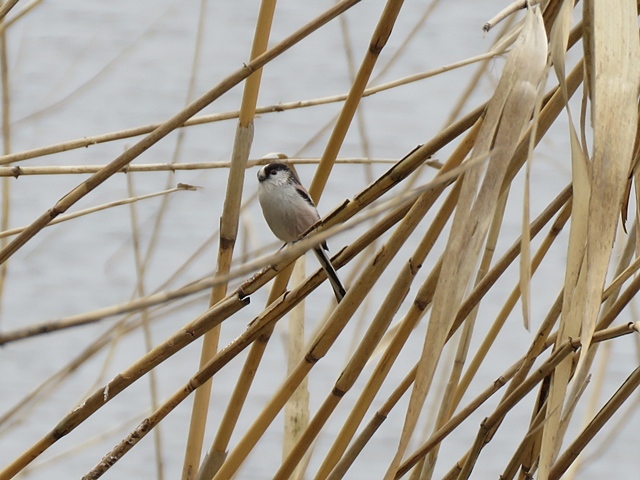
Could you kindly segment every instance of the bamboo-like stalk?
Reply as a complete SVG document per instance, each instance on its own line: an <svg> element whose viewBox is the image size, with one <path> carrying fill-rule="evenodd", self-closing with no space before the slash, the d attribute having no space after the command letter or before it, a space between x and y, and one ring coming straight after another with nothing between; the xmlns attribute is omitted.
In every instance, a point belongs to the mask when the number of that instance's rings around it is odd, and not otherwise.
<svg viewBox="0 0 640 480"><path fill-rule="evenodd" d="M64 196L50 209L33 222L26 230L4 248L0 250L0 265L5 261L56 217L62 213L142 153L181 125L190 118L254 72L301 40L344 11L359 2L359 0L343 0L323 14L229 76L215 87L207 92L184 109L159 126L148 135L123 153L104 168Z"/></svg>
<svg viewBox="0 0 640 480"><path fill-rule="evenodd" d="M84 148L103 143L130 138L151 133L162 124L152 124L109 133L81 138L47 146L0 156L0 165L5 165L16 162L76 149ZM432 77L464 66L500 55L503 51L497 50L453 63L449 65L422 73L410 75L399 79L366 89L362 94L363 98L388 90ZM256 114L277 113L296 109L342 102L347 98L348 94L340 94L327 97L302 101L298 101L260 107L256 107ZM239 111L232 111L223 113L195 116L177 127L181 128L234 119L239 117Z"/></svg>
<svg viewBox="0 0 640 480"><path fill-rule="evenodd" d="M389 412L397 403L411 385L415 378L416 368L413 368L404 378L385 402L376 414L373 419L369 422L341 460L330 473L327 478L330 480L337 480L342 479L351 465L368 441L386 418Z"/></svg>
<svg viewBox="0 0 640 480"><path fill-rule="evenodd" d="M434 428L436 430L449 420L455 411L455 406L452 402L468 352L475 323L478 312L477 306L464 321L463 328L458 343L452 368L441 401ZM476 276L475 284L477 285L489 270L495 251L501 228L507 203L509 191L505 191L501 196L492 221L483 255ZM438 445L430 452L429 457L425 457L425 461L421 468L416 470L416 474L420 474L421 480L431 480L439 449ZM528 221L523 230L528 233Z"/></svg>
<svg viewBox="0 0 640 480"><path fill-rule="evenodd" d="M322 406L313 418L310 426L306 429L293 450L284 461L274 478L286 478L291 475L292 470L301 459L309 446L345 394L350 390L371 357L377 345L409 291L410 287L426 257L435 243L435 239L439 236L451 214L459 193L459 181L452 191L407 263L403 266L363 338L351 357Z"/></svg>
<svg viewBox="0 0 640 480"><path fill-rule="evenodd" d="M529 430L520 443L506 467L503 476L505 480L514 478L520 465L524 465L526 461L525 457L533 457L533 452L540 449L534 443L539 439L539 435L536 435L546 415L546 404L543 404L542 408L539 408L537 413L533 417L530 423ZM541 394L544 389L541 385Z"/></svg>
<svg viewBox="0 0 640 480"><path fill-rule="evenodd" d="M549 473L549 480L559 480L566 470L585 447L611 417L637 388L640 384L640 367L634 370L616 392L581 433L576 438L567 448L565 452L557 459Z"/></svg>
<svg viewBox="0 0 640 480"><path fill-rule="evenodd" d="M42 3L43 0L32 0L24 6L21 10L7 18L0 24L0 32L4 32L11 26Z"/></svg>
<svg viewBox="0 0 640 480"><path fill-rule="evenodd" d="M216 275L227 275L230 269L237 235L245 172L254 134L254 118L261 78L262 70L258 69L246 79L235 138L223 210L220 222L220 238L216 266ZM182 480L191 480L196 477L201 457L212 383L209 381L196 391L193 405L182 475ZM256 27L250 58L252 61L264 53L267 49L276 4L276 0L262 0ZM209 361L217 352L220 330L219 326L204 334L200 361L201 367ZM214 305L225 297L227 290L227 284L223 283L214 286L211 293L210 306Z"/></svg>
<svg viewBox="0 0 640 480"><path fill-rule="evenodd" d="M396 332L392 341L387 350L388 358L383 357L379 365L380 370L370 377L377 380L374 382L370 381L364 390L368 395L361 395L357 403L320 468L315 478L320 479L325 478L333 467L346 447L358 424L362 419L367 407L375 395L395 358L401 346L406 340L409 333L421 316L430 300L430 294L433 290L433 282L437 277L438 269L434 269L420 291L414 304L417 308L414 316L408 316L403 324L409 327L401 328ZM439 173L445 172L459 164L469 152L479 130L482 121L478 121L456 149ZM446 217L449 213L444 206L441 212ZM439 222L434 220L434 225L438 226Z"/></svg>
<svg viewBox="0 0 640 480"><path fill-rule="evenodd" d="M285 408L284 435L282 447L283 461L290 452L303 433L309 423L310 411L309 403L310 397L307 378L301 384L292 396ZM287 343L287 374L291 373L297 364L301 361L304 354L305 332L305 305L304 300L292 310L289 316ZM299 285L304 280L305 262L305 257L301 257L295 264L292 279L294 285ZM290 478L301 478L304 474L304 464L300 464Z"/></svg>
<svg viewBox="0 0 640 480"><path fill-rule="evenodd" d="M407 458L400 466L395 478L401 478L423 458L434 449L458 426L474 412L495 393L500 389L512 378L521 362L522 361L518 361L499 377L488 387L478 395L464 408L450 418L433 433L430 438L411 454ZM387 412L389 411L386 407L383 411Z"/></svg>
<svg viewBox="0 0 640 480"><path fill-rule="evenodd" d="M350 124L379 54L386 43L403 2L390 0L386 5L374 32L370 47L363 61L354 81L315 174L308 193L317 204ZM236 471L237 463L228 464L229 459L224 460L226 447L265 349L272 332L266 332L252 348L246 361L239 381L235 388L214 444L211 457L217 471L216 479L222 470ZM268 302L272 302L284 292L291 271L287 270L281 274L273 285ZM250 439L246 442L250 450L256 443ZM241 452L236 457L242 459L248 452ZM293 378L297 372L293 371L288 378ZM265 418L269 418L271 414L266 412ZM285 386L283 396L288 394ZM272 420L266 420L267 425Z"/></svg>
<svg viewBox="0 0 640 480"><path fill-rule="evenodd" d="M480 79L485 75L490 63L490 58L486 58L480 62L476 69L467 86L456 102L444 123L444 125L448 125L456 119L468 101L473 92L477 89ZM511 29L515 17L511 17L508 21L504 23L499 34L497 35L494 43L494 47L507 33Z"/></svg>
<svg viewBox="0 0 640 480"><path fill-rule="evenodd" d="M199 292L221 282L225 282L240 274L253 271L256 267L248 265L235 274L198 281L172 291L155 293L145 298L83 314L17 331L9 335L0 336L0 343L20 339L29 336L54 330L96 321L109 316L133 311L145 308ZM429 150L438 146L443 140L450 141L460 128L466 127L468 120L477 117L475 111L463 121L455 126L448 134L436 137L433 142L427 144L406 157L373 185L368 187L351 201L338 208L325 224L334 224L338 221L344 222L364 208L408 175L411 169L418 168L420 159L429 155ZM242 284L238 291L243 298L248 296L271 280L307 249L324 240L327 235L318 234L311 239L298 242L295 247L282 251L266 260L261 261L258 265L262 264L271 266ZM446 180L448 174L454 174L453 170L447 173L444 169L441 176L444 180L433 182L433 189L441 188L451 180ZM394 211L389 217L394 224L411 204L407 204ZM376 228L371 234L378 235ZM448 178L454 179L459 173ZM389 228L388 224L384 222L385 228ZM343 264L338 263L338 268Z"/></svg>
<svg viewBox="0 0 640 480"><path fill-rule="evenodd" d="M320 284L323 275L321 269L298 289L298 293L292 292L286 298L284 302L279 303L277 309L273 309L262 320L258 319L250 324L250 328L232 344L213 358L200 372L200 378L204 381L218 369L259 337L264 331L272 328L272 323L278 320L285 313ZM147 356L131 366L139 376L146 371L140 366L158 363L203 334L204 330L211 327L209 321L211 315L204 315L186 327L182 331L154 349L155 354ZM334 265L338 268L367 246L371 241L389 228L404 216L408 207L404 206L392 212L378 224L377 228L372 229L333 260ZM264 284L276 274L272 271L279 271L292 261L289 257L282 266L277 267L247 281L238 291L242 293L243 298ZM130 379L129 385L140 376ZM368 201L373 201L374 197L368 196ZM231 296L229 300L233 300L236 296ZM373 189L366 189L369 194ZM190 338L185 337L187 331ZM304 247L303 242L297 243ZM271 270L271 276L267 276Z"/></svg>
<svg viewBox="0 0 640 480"><path fill-rule="evenodd" d="M188 105L193 99L195 95L197 74L200 67L202 47L205 27L204 28L207 9L208 0L201 0L198 15L197 29L194 48L190 79L187 88L185 105ZM151 237L141 265L143 275L146 271L148 266L156 251L160 235L160 231L169 206L169 197L163 197L156 214L154 224L151 233ZM171 161L171 165L178 163L183 149L185 134L185 129L179 129L177 133L177 137ZM174 182L175 170L171 170L171 173L167 176L165 184L168 189ZM130 163L127 167L131 167Z"/></svg>
<svg viewBox="0 0 640 480"><path fill-rule="evenodd" d="M499 404L495 411L482 422L478 434L469 454L466 457L462 469L457 478L462 479L468 478L481 450L486 443L487 437L496 425L500 423L506 414L538 383L557 367L560 362L579 349L581 345L580 340L567 340L556 349L546 362L542 365ZM634 332L634 325L623 325L599 332L594 336L594 340L603 341L629 334Z"/></svg>
<svg viewBox="0 0 640 480"><path fill-rule="evenodd" d="M8 1L4 2L0 8L0 20L1 22L4 18L18 2L18 0L6 0Z"/></svg>
<svg viewBox="0 0 640 480"><path fill-rule="evenodd" d="M459 403L466 391L471 381L476 374L486 355L493 344L511 312L515 306L520 294L520 289L517 285L513 290L490 328L463 377L458 384L455 397L452 401L452 405L454 409ZM555 241L569 218L571 203L569 200L564 206L538 250L532 261L531 272L535 273L554 241Z"/></svg>
<svg viewBox="0 0 640 480"><path fill-rule="evenodd" d="M22 176L45 175L62 175L91 174L96 173L105 167L104 165L84 165L80 166L45 166L23 167L19 166L7 167L0 167L0 177L12 177L17 178ZM170 172L200 170L230 168L231 162L226 161L216 162L182 163L164 163L132 165L128 165L122 168L118 173L141 172ZM344 164L361 164L365 165L376 164L388 164L395 163L395 159L378 159L366 158L338 158L335 163ZM281 162L292 165L301 164L318 164L321 159L303 158L287 158ZM263 158L248 161L246 168L264 165L273 160ZM439 163L435 160L426 164L438 169Z"/></svg>
<svg viewBox="0 0 640 480"><path fill-rule="evenodd" d="M7 54L7 39L6 30L0 33L0 78L2 94L2 131L3 153L5 155L11 153L11 108L9 76L9 70ZM9 228L10 221L11 199L11 183L7 177L2 180L2 198L0 224L0 230L4 231ZM0 315L2 310L7 272L7 263L0 265ZM2 3L0 7L0 26L4 25L4 17L16 2L7 1ZM6 238L2 237L0 240L0 249L4 248L7 242Z"/></svg>
<svg viewBox="0 0 640 480"><path fill-rule="evenodd" d="M533 363L532 356L537 357L540 352L557 342L557 335L553 335L544 341L550 329L559 316L562 304L562 293L550 311L545 322L540 326L541 332L537 334L528 354L528 357L517 372L497 410L492 416L490 421L484 421L472 450L466 454L444 478L451 479L463 474L468 475L479 454L481 449L495 433L496 429L501 423L507 402L517 402L517 391L519 396L525 388L533 388L533 384L525 387L524 377ZM617 336L633 332L636 327L633 323L607 329L611 322L629 302L640 289L640 280L634 279L620 296L606 312L596 327L596 333L593 338L594 343L611 339ZM569 340L557 347L547 363L554 359L556 363L553 368L567 356L573 353L575 348L580 346L580 340ZM527 381L531 383L533 377L541 372L537 370ZM563 358L556 358L559 354Z"/></svg>
<svg viewBox="0 0 640 480"><path fill-rule="evenodd" d="M214 478L227 478L234 473L251 450L259 437L277 414L291 394L319 359L324 356L344 327L346 323L380 275L387 267L408 235L413 231L432 203L429 199L429 195L422 194L390 239L376 254L373 261L362 274L358 280L351 288L341 303L337 306L326 325L307 352L304 361L299 363L297 367L274 396L253 425L245 434L236 448L229 455Z"/></svg>
<svg viewBox="0 0 640 480"><path fill-rule="evenodd" d="M100 211L119 206L130 205L136 202L152 198L159 196L163 196L180 191L196 191L195 187L185 184L179 184L175 187L164 191L148 194L115 201L81 210L73 213L61 215L50 222L48 226L55 225L70 220L91 214ZM0 231L0 239L19 234L25 230L28 226L23 226L12 229Z"/></svg>
<svg viewBox="0 0 640 480"><path fill-rule="evenodd" d="M311 476L317 480L347 478L366 462L387 473L385 478L433 479L440 445L462 438L445 480L472 478L482 461L506 479L552 479L584 473L593 457L604 465L612 438L628 431L640 375L635 369L605 406L597 405L608 355L625 355L630 342L617 339L632 333L637 348L639 322L624 324L640 288L636 208L640 135L637 104L637 19L638 1L623 0L611 8L585 1L582 13L572 1L516 2L496 18L506 18L487 53L407 76L400 61L439 2L434 0L398 18L393 51L379 56L404 2L387 0L358 69L345 10L359 1L344 0L328 13L259 55L192 103L205 16L201 10L186 108L162 123L112 131L96 125L98 134L60 143L38 142L34 120L51 116L97 83L157 22L86 81L68 76L72 93L11 125L23 146L10 145L8 84L5 45L0 45L4 147L30 149L0 155L0 182L27 199L34 184L54 189L61 180L76 187L33 223L19 229L0 226L0 279L11 257L7 287L14 288L13 273L26 271L17 261L36 260L59 250L57 237L85 227L87 222L74 222L42 234L47 225L122 204L130 205L132 238L121 243L107 260L107 268L131 256L128 271L138 277L132 297L103 308L87 307L70 317L14 323L0 332L0 345L51 332L51 352L82 330L74 328L104 320L84 333L96 332L49 377L21 392L0 415L0 434L27 442L18 458L0 468L0 480L20 475L46 475L42 454L59 441L67 462L87 455L83 448L99 436L65 437L79 425L100 422L107 404L128 388L132 395L139 379L170 369L168 359L205 334L213 347L179 379L179 385L165 401L152 400L152 411L130 428L84 478L97 479L127 455L129 463L151 451L153 439L172 411L204 403L212 380L232 394L226 409L194 408L182 476L196 480L227 479L255 468L278 479ZM282 161L292 164L319 164L310 189L317 203L326 185L368 185L342 202L296 242L276 252L278 242L264 242L253 223L256 194L239 202L246 168L270 162L267 158L249 160L253 115L292 111L305 129L332 109L340 113L304 136L288 137L300 150ZM336 73L352 83L348 94L315 97L308 88L286 103L257 107L257 71L316 28L331 35L328 19L339 17L342 35L332 62L346 55L347 65ZM191 250L156 262L154 255L169 227L169 194L178 171L229 177L221 228ZM444 128L399 160L378 157L372 119L400 140L409 132L389 123L399 112L374 110L380 102L360 100L383 90L401 109L410 91L396 88L433 76L446 81L445 71L482 61L480 68L463 71L462 92L447 104L412 102ZM239 118L232 160L178 164L187 127ZM265 369L274 328L304 302L322 318L286 372ZM336 235L354 237L331 259L350 289L342 303L323 302L325 274L320 268L288 287L289 272L305 251ZM151 347L151 328L165 315L184 315L187 307L203 300L207 290L212 308L162 339L147 353L112 373L123 340L134 332ZM67 214L86 194L105 196L111 175L137 172L147 182L167 182L167 190L134 198L129 174L130 198ZM141 135L111 163L72 165L61 157L41 159L38 166L12 163ZM490 59L508 53L507 65L491 65L501 78L486 103L449 125L447 113L463 107L470 93L493 82L477 82ZM59 395L76 386L74 371L97 370L50 426L29 442L23 427L58 405ZM541 188L536 174L540 159L571 165L569 186L552 194L556 180ZM241 109L196 116L198 111L247 78ZM0 21L0 38L13 43L14 25L42 1L27 0ZM515 361L507 370L489 361L488 351L504 349L497 335L510 335ZM281 456L263 455L274 429L273 420L284 412L286 420ZM223 320L247 327L219 351L214 338ZM163 138L158 154L174 149L166 163L128 163ZM199 466L206 418L218 426L213 445ZM301 404L311 409L307 418L289 410L306 381L313 387ZM490 456L481 454L500 429L511 448ZM506 319L515 315L530 319L537 328L528 338ZM544 261L563 282L556 290L537 276ZM267 378L272 388L256 410L251 391ZM220 237L216 270L202 267L203 258ZM162 205L147 216L151 203L133 207L137 201L161 194ZM524 190L523 220L501 218L519 209L517 192ZM391 433L393 450L382 456L370 455ZM408 130L423 128L409 108L404 116ZM142 251L139 212L144 212L148 251ZM580 118L574 122L574 94L583 87ZM154 290L146 290L146 268L154 259ZM34 128L36 149L26 143L22 126ZM483 418L474 437L468 437L470 418ZM268 300L265 306L245 310L250 297ZM246 230L240 250L234 247L240 221ZM21 246L40 233L33 256ZM292 70L287 78L303 88L304 76ZM5 197L2 224L15 209ZM509 413L529 409L528 423ZM326 431L337 419L341 430L327 438ZM585 460L578 456L587 446L598 453ZM332 173L335 163L362 164ZM569 124L568 145L556 138ZM25 340L10 347L24 352L31 347ZM571 431L575 437L562 451L562 438ZM628 121L620 129L615 120L623 111ZM423 337L422 353L416 354L416 334ZM18 179L28 175L59 175L55 178ZM584 426L572 413L587 410ZM611 432L604 440L597 433L605 424ZM380 176L373 163L390 165ZM288 120L289 112L263 121ZM591 399L582 395L591 379ZM151 456L144 470L153 476ZM358 147L362 157L344 151ZM513 310L522 296L522 313ZM468 360L469 345L479 347ZM553 76L559 82L543 91ZM83 58L71 62L69 75Z"/></svg>
<svg viewBox="0 0 640 480"><path fill-rule="evenodd" d="M132 239L135 266L137 279L136 284L136 293L138 297L142 297L146 296L146 290L144 278L144 270L140 244L139 223L137 211L135 207L135 203L130 203L130 208ZM162 450L162 436L160 428L154 431L154 442L156 471L158 480L164 480L164 464ZM152 334L151 334L149 313L148 309L141 310L141 316L145 348L147 353L152 350L153 346ZM154 410L158 407L158 402L157 375L154 369L149 372L149 390L151 407ZM132 174L127 177L127 186L129 197L135 197L135 192Z"/></svg>
<svg viewBox="0 0 640 480"><path fill-rule="evenodd" d="M590 399L587 405L587 410L585 414L585 418L591 418L596 413L598 398L602 391L606 377L606 371L610 358L611 344L607 342L604 346L605 351L600 357L600 362L593 382L593 388ZM620 277L628 268L634 254L637 237L637 223L634 223L629 233L626 244L621 254L615 271L616 279ZM615 301L620 292L620 287L616 288L610 288L615 284L615 280L610 287L605 289L603 296L604 301L603 306L603 311L607 311ZM589 351L586 361L588 370L590 370L600 346L595 344ZM567 474L568 480L572 480L580 464L580 456L572 463L571 468ZM566 419L564 423L568 423L568 419Z"/></svg>
<svg viewBox="0 0 640 480"><path fill-rule="evenodd" d="M163 344L159 345L112 380L103 388L99 389L86 399L84 403L60 421L58 425L0 472L0 479L9 480L52 445L72 431L80 424L119 393L182 347L194 341L201 336L215 324L228 317L246 305L246 301L240 299L236 296L232 296L210 309L185 327ZM167 349L165 345L171 345L172 349Z"/></svg>
<svg viewBox="0 0 640 480"><path fill-rule="evenodd" d="M418 319L421 315L414 315L412 320L408 321L399 328L380 363L383 369L370 377L376 379L375 383L370 382L364 389L350 416L325 460L325 461L315 479L319 480L325 478L329 471L335 464L349 442L381 383L381 379L387 372ZM459 327L462 321L470 312L510 263L515 260L519 246L519 241L503 256L483 279L469 296L459 311L449 336ZM532 223L530 236L534 237L566 201L570 190L567 189L555 202ZM433 269L432 274L418 292L414 305L419 309L416 313L424 312L432 297L438 269ZM390 354L395 357L385 358Z"/></svg>
<svg viewBox="0 0 640 480"><path fill-rule="evenodd" d="M280 319L320 284L320 276L324 274L320 270L306 282L292 291L284 298L272 303L269 308L253 321L249 325L246 331L221 351L204 366L185 387L175 393L173 397L162 405L151 417L144 420L138 428L116 447L115 451L105 456L105 460L98 465L90 475L94 475L103 472L128 451L165 416L192 392L249 345L257 341L266 332L271 332L275 323ZM389 228L403 217L406 212L404 208L391 213L388 217L379 223L379 228L364 235L360 240L353 243L337 257L333 259L333 263L338 267L366 247L371 241ZM176 335L155 349L165 355L170 355L174 349L174 345L182 343L182 335ZM140 365L159 361L158 355L147 355L148 358L132 366L140 374L144 373ZM193 335L198 336L202 321L208 320L202 316L198 323L194 322L187 327Z"/></svg>
<svg viewBox="0 0 640 480"><path fill-rule="evenodd" d="M89 344L65 365L17 402L14 406L0 417L0 432L6 434L12 426L8 422L19 413L27 411L42 401L44 397L59 388L63 381L68 380L73 372L111 343L117 336L121 337L138 329L142 321L128 314L120 321L106 330L103 334ZM174 313L176 309L183 308L183 304L163 310L162 315L168 315ZM191 299L187 304L192 303Z"/></svg>
<svg viewBox="0 0 640 480"><path fill-rule="evenodd" d="M310 195L317 204L325 186L349 127L354 116L379 55L387 42L403 3L403 0L388 0L373 34L369 49L362 62L339 116L330 138L325 148L319 165L309 189Z"/></svg>

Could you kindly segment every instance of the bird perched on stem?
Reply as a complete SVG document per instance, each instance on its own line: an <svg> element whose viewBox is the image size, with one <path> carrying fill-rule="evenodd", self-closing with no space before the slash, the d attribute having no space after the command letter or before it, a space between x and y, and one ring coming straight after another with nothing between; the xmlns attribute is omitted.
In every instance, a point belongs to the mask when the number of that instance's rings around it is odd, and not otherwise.
<svg viewBox="0 0 640 480"><path fill-rule="evenodd" d="M260 169L258 173L259 188L258 196L265 220L276 237L285 242L289 243L297 241L303 233L320 219L317 209L307 190L303 187L294 171L284 163L275 162L267 165ZM325 241L313 250L314 251L331 284L338 302L345 296L346 290L339 278L327 254L328 249Z"/></svg>

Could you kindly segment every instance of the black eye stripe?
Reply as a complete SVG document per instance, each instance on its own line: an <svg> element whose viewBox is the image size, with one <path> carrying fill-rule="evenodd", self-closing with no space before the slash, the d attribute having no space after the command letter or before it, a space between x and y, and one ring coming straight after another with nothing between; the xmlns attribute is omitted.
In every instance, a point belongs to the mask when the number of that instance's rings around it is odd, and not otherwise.
<svg viewBox="0 0 640 480"><path fill-rule="evenodd" d="M265 174L268 175L276 175L278 171L286 171L290 169L284 164L280 163L275 162L277 163L272 163L266 166L265 169Z"/></svg>

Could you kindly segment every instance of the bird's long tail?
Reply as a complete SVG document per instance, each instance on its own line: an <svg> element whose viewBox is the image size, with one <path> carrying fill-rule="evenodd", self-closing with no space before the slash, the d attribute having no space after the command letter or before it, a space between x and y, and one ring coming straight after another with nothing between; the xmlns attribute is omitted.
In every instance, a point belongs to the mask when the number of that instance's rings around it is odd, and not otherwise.
<svg viewBox="0 0 640 480"><path fill-rule="evenodd" d="M339 277L329 258L326 251L320 246L313 249L322 267L325 271L333 289L338 304L346 294L346 290Z"/></svg>

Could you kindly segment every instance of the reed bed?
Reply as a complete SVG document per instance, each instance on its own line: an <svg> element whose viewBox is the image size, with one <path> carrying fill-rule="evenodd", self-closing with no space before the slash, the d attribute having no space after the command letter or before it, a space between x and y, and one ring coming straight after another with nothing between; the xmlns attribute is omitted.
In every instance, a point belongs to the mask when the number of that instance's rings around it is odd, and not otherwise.
<svg viewBox="0 0 640 480"><path fill-rule="evenodd" d="M339 0L308 5L272 0L222 5L202 0L196 6L169 5L133 43L122 42L120 52L66 92L61 79L38 110L24 112L22 90L13 81L32 57L12 44L46 18L66 18L46 2L7 1L0 6L0 80L2 88L0 279L1 324L0 479L103 476L195 480L250 478L508 479L633 478L640 467L635 453L640 353L635 297L640 287L637 271L640 50L637 2L558 1L470 2L464 15L439 0L420 2ZM255 169L275 159L296 166L324 216L300 241L281 249L260 217L256 202ZM183 98L158 96L152 79L118 82L116 71L137 72L127 63L138 48L143 62L163 59L161 51L141 48L163 26L183 23L189 9L190 56L174 70ZM326 240L333 246L333 262L347 286L347 295L336 305L322 270L305 260L305 252ZM77 97L93 99L106 109L98 133L85 130ZM110 112L98 85L114 88L129 113ZM75 78L99 34L59 79ZM79 18L105 15L118 25L118 15L91 4ZM244 53L216 63L216 55L239 41ZM476 22L472 33L450 27L466 18ZM66 138L36 132L60 124ZM152 99L157 109L146 116L144 99ZM444 31L449 49L435 51Z"/></svg>

